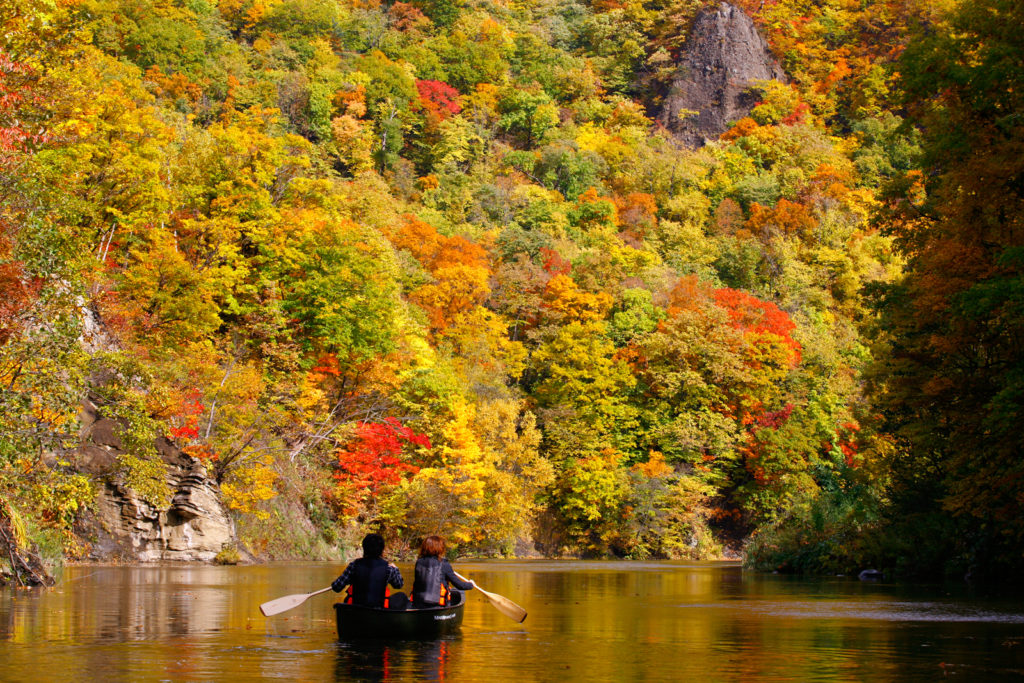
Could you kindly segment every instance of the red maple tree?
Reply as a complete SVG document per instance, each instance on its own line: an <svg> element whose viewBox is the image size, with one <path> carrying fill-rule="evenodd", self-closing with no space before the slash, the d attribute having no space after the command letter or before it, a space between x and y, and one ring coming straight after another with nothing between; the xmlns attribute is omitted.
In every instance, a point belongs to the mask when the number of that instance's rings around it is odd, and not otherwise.
<svg viewBox="0 0 1024 683"><path fill-rule="evenodd" d="M459 113L462 109L459 92L453 87L444 82L433 80L418 80L416 83L421 105L426 111L436 113L441 120Z"/></svg>
<svg viewBox="0 0 1024 683"><path fill-rule="evenodd" d="M403 451L409 446L432 448L428 437L402 425L397 419L390 417L381 422L360 422L356 427L355 438L344 447L337 451L338 463L334 476L341 488L350 495L345 495L347 511L352 512L357 505L366 501L369 497L378 495L382 489L399 484L404 476L416 473L420 468L403 460Z"/></svg>

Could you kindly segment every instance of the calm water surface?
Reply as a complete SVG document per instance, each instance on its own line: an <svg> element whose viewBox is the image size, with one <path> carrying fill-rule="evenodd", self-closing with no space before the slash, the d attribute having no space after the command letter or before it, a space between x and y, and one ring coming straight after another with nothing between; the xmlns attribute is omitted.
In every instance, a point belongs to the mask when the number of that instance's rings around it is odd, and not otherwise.
<svg viewBox="0 0 1024 683"><path fill-rule="evenodd" d="M167 681L328 680L451 681L685 681L812 680L819 681L1024 679L1024 605L1019 598L980 597L959 586L919 588L838 579L818 581L751 574L729 563L520 562L458 562L455 567L487 589L513 599L530 612L523 626L511 621L471 593L460 636L426 643L339 643L335 636L331 593L316 596L297 609L266 620L257 605L272 598L323 588L340 572L340 565L290 564L243 567L75 567L68 570L61 585L50 590L0 590L0 681ZM406 577L411 577L411 565L398 564Z"/></svg>

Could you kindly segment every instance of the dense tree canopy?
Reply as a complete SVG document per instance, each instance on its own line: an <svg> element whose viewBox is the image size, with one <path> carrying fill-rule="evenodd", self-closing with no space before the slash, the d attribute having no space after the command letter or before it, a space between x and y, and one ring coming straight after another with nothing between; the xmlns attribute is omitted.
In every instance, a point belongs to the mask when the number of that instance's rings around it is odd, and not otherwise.
<svg viewBox="0 0 1024 683"><path fill-rule="evenodd" d="M826 568L861 562L898 563L891 518L915 509L939 527L972 531L958 558L1020 559L1022 466L1016 424L1024 389L1017 341L1021 317L1021 75L1020 8L1008 0L956 3L872 0L857 3L743 2L791 80L754 85L759 100L747 116L700 150L687 149L653 122L702 2L172 0L16 0L0 17L0 488L6 500L76 550L71 524L98 482L80 473L73 455L82 400L122 425L118 476L157 507L169 504L156 439L162 436L204 464L237 514L243 541L266 552L295 553L280 531L297 509L318 539L331 545L375 527L404 542L440 530L460 552L706 557L753 536L749 557L764 567Z"/></svg>

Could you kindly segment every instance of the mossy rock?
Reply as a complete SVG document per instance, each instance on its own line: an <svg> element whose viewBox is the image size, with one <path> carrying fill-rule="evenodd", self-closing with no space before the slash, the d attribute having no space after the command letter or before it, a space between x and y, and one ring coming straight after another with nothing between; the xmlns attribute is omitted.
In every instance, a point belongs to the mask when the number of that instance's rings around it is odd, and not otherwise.
<svg viewBox="0 0 1024 683"><path fill-rule="evenodd" d="M241 561L241 556L237 548L233 544L222 548L220 552L215 557L213 562L218 565L238 565Z"/></svg>

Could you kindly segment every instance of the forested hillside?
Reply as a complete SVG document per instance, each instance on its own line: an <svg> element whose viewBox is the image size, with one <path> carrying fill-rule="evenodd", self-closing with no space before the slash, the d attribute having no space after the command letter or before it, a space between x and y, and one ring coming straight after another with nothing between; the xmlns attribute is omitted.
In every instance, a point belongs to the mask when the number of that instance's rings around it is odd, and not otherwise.
<svg viewBox="0 0 1024 683"><path fill-rule="evenodd" d="M204 462L236 517L243 548L262 557L331 557L368 529L383 529L396 549L427 533L442 533L459 553L704 558L746 545L748 561L761 568L843 572L871 565L913 573L1005 570L1022 563L1024 479L1018 423L1024 383L1020 358L1024 55L1019 4L1005 0L953 3L918 0L746 0L736 4L752 18L786 77L754 85L751 110L716 139L688 145L661 121L695 19L707 5L697 0L7 0L0 22L0 522L54 554L85 555L90 541L73 530L99 482L76 463L83 400L120 425L115 477L156 508L170 503L159 439Z"/></svg>

